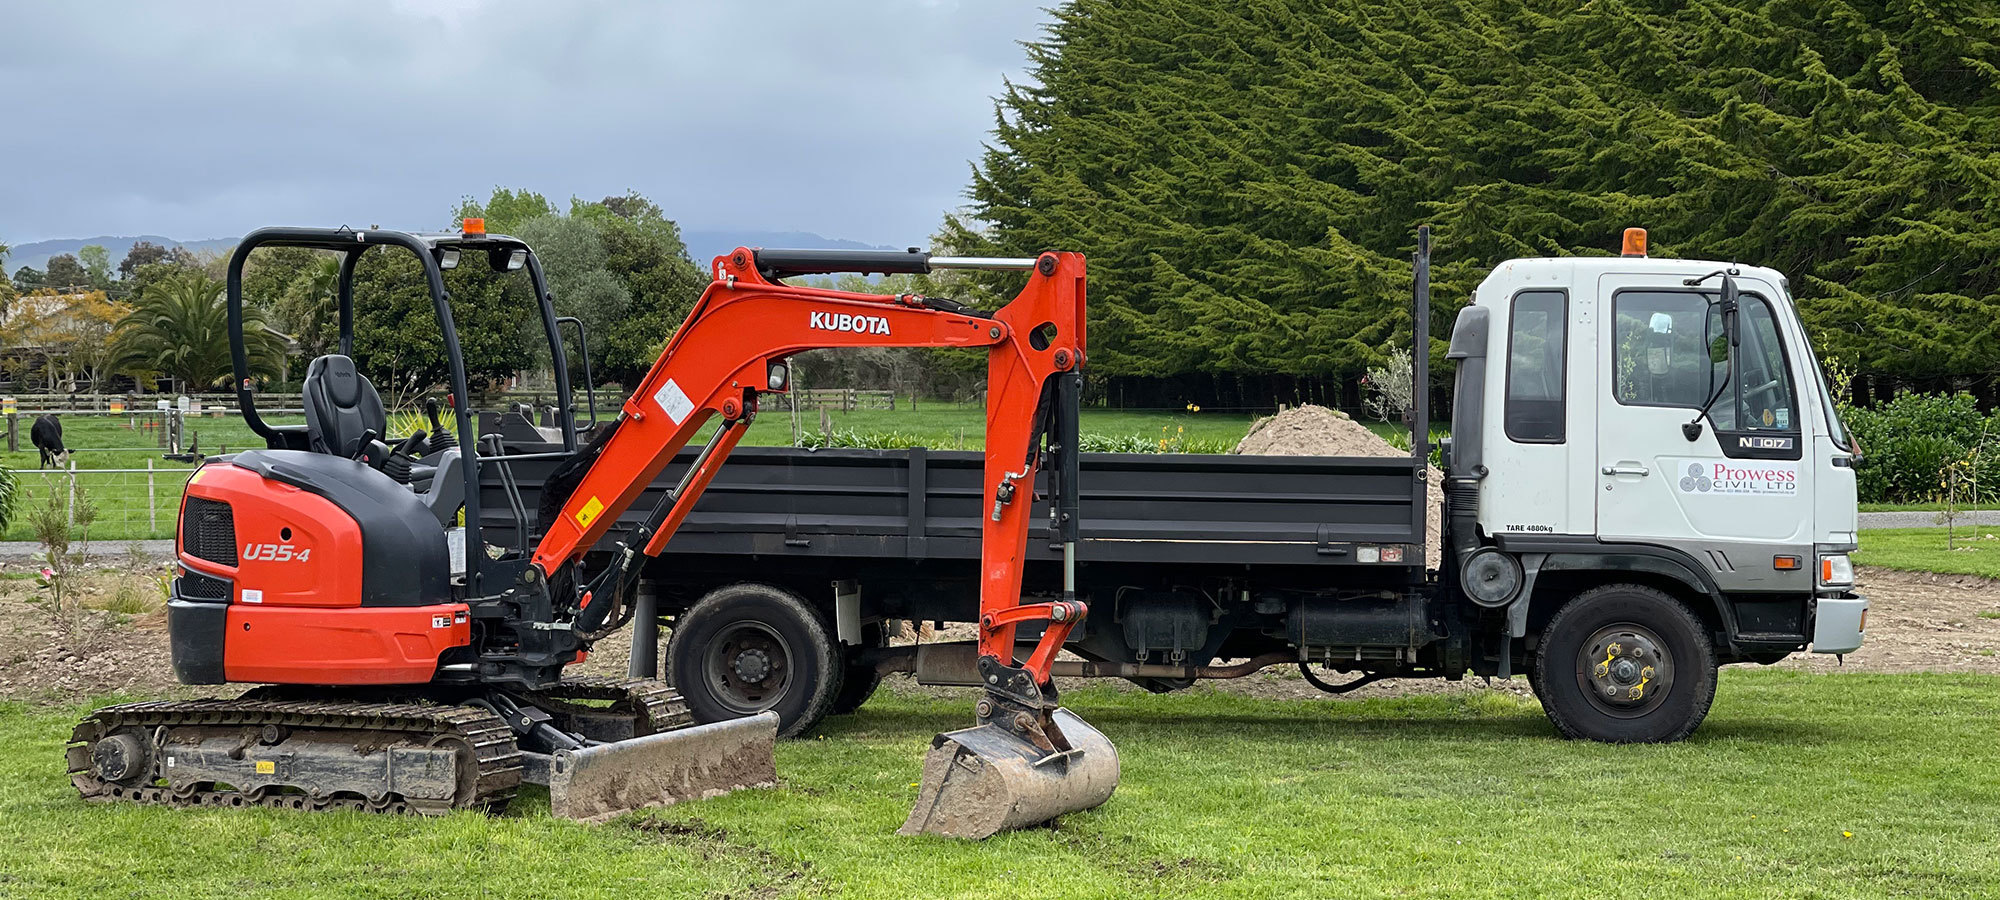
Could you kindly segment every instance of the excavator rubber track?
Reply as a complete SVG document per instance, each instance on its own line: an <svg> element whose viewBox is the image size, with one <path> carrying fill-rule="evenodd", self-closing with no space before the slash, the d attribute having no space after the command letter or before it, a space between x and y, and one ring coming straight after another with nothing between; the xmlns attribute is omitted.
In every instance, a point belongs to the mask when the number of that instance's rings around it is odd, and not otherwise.
<svg viewBox="0 0 2000 900"><path fill-rule="evenodd" d="M580 719L595 715L630 716L633 737L675 730L693 725L692 715L685 701L670 684L655 679L606 677L570 676L553 688L528 694L540 707L551 712L566 713ZM576 701L610 701L609 707L595 707Z"/></svg>
<svg viewBox="0 0 2000 900"><path fill-rule="evenodd" d="M67 751L68 772L84 800L181 806L268 807L308 810L344 809L393 814L437 815L461 808L498 812L508 804L522 780L522 760L512 731L490 711L464 706L333 701L238 699L140 702L97 709L75 727Z"/></svg>

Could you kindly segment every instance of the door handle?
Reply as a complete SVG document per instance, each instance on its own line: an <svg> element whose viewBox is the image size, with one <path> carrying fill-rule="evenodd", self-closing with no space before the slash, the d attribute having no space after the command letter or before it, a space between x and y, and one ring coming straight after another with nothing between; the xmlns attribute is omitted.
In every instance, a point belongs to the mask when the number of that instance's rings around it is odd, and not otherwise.
<svg viewBox="0 0 2000 900"><path fill-rule="evenodd" d="M1624 475L1645 476L1649 475L1649 469L1642 465L1622 465L1607 465L1602 467L1601 472L1605 475Z"/></svg>

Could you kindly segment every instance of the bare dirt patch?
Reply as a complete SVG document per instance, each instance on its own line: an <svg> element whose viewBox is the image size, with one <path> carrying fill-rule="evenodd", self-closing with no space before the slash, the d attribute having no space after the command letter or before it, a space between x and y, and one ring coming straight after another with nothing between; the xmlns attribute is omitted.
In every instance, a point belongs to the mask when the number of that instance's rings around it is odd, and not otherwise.
<svg viewBox="0 0 2000 900"><path fill-rule="evenodd" d="M1940 671L2000 674L2000 582L1974 576L1922 573L1863 567L1857 574L1860 591L1870 599L1864 646L1843 660L1819 654L1797 654L1780 664L1813 669L1882 672Z"/></svg>
<svg viewBox="0 0 2000 900"><path fill-rule="evenodd" d="M151 698L184 697L217 693L215 688L200 689L179 685L172 675L159 577L165 571L163 562L139 556L128 560L111 555L77 577L77 595L83 607L63 616L49 607L48 592L33 580L38 564L15 562L0 564L0 700L66 702L114 693Z"/></svg>

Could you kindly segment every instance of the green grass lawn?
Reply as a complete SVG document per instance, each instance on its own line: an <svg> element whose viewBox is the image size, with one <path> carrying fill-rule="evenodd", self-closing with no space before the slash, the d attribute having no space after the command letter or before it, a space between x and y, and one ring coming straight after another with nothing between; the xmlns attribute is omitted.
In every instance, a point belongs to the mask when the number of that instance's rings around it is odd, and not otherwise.
<svg viewBox="0 0 2000 900"><path fill-rule="evenodd" d="M1860 550L1852 557L1855 564L1911 571L1974 575L2000 579L2000 526L1959 525L1956 529L1955 547L1947 547L1947 528L1931 528L1863 530L1860 534Z"/></svg>
<svg viewBox="0 0 2000 900"><path fill-rule="evenodd" d="M82 804L61 773L61 748L75 711L0 706L0 897L794 897L1581 897L1960 897L2000 893L2000 854L1994 854L2000 761L2000 678L1968 675L1860 675L1728 670L1709 720L1689 742L1664 746L1609 746L1558 740L1531 700L1491 693L1358 701L1259 701L1207 689L1162 697L1100 689L1074 692L1070 702L1121 747L1124 781L1107 806L1063 819L1059 828L1010 833L980 844L893 835L914 797L920 756L933 732L963 725L969 701L882 696L857 715L833 719L820 737L780 746L781 789L743 792L591 828L547 819L545 801L521 802L504 818L460 813L437 821L258 810L178 810Z"/></svg>
<svg viewBox="0 0 2000 900"><path fill-rule="evenodd" d="M1941 512L1944 508L1944 503L1933 501L1921 502L1894 503L1886 502L1865 502L1858 505L1861 512ZM1961 504L1961 512L1968 508ZM1992 508L1989 503L1985 508Z"/></svg>

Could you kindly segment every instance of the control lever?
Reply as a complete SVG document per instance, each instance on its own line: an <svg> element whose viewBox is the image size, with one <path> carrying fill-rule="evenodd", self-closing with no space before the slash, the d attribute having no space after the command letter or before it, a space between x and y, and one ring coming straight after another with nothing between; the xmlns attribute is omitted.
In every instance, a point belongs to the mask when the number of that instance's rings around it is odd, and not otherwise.
<svg viewBox="0 0 2000 900"><path fill-rule="evenodd" d="M381 467L382 471L398 483L407 484L411 482L413 464L412 453L423 445L426 434L423 430L417 430L388 453Z"/></svg>
<svg viewBox="0 0 2000 900"><path fill-rule="evenodd" d="M436 454L456 445L456 440L450 431L443 426L440 417L440 405L435 397L426 397L422 402L431 426L431 435L428 443L422 447L423 455L428 456Z"/></svg>
<svg viewBox="0 0 2000 900"><path fill-rule="evenodd" d="M356 447L351 458L366 463L373 465L370 455L370 450L374 447L383 446L379 440L380 434L374 429L370 428L365 430L357 442Z"/></svg>

